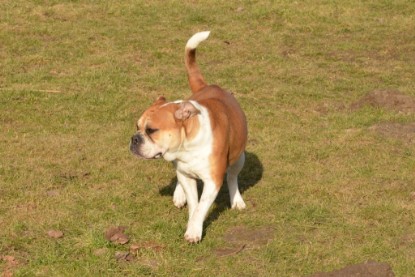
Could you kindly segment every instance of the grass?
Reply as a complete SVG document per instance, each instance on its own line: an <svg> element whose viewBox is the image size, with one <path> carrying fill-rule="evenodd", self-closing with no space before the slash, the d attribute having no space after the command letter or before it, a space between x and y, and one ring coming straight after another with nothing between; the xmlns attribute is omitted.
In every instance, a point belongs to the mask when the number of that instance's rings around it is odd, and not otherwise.
<svg viewBox="0 0 415 277"><path fill-rule="evenodd" d="M0 261L0 271L18 276L119 276L123 275L188 276L214 275L223 276L303 276L370 260L388 263L397 276L415 276L415 203L410 194L415 191L415 145L371 132L369 127L382 122L414 122L415 116L380 108L367 107L353 111L344 108L374 89L392 88L414 96L415 9L412 1L258 1L254 2L212 1L208 4L191 1L30 1L1 1L0 6L0 157L0 256L14 256L18 265ZM183 62L183 50L186 41L195 31L212 30L211 37L200 48L197 58L207 80L233 91L245 110L249 123L248 161L240 179L248 207L243 213L229 210L226 189L220 196L208 220L203 243L189 246L183 239L188 210L173 207L171 197L174 172L170 164L162 161L139 162L128 151L128 143L139 115L160 94L171 100L186 98L189 93ZM223 235L235 225L250 228L271 227L276 235L268 243L247 248L234 255L217 257L214 250L228 244ZM133 262L117 261L114 257L116 251L125 251L129 245L115 245L105 240L103 234L108 226L125 225L132 244L152 242L162 246L161 250L144 249ZM46 232L52 229L63 230L64 238L50 239ZM321 104L328 108L326 113L317 112ZM96 249L105 249L104 254L96 255Z"/></svg>

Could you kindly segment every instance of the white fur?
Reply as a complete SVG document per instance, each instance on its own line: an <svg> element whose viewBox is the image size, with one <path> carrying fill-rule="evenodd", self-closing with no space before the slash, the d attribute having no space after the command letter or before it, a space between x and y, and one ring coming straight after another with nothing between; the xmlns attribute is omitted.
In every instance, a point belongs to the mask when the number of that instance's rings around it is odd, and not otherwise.
<svg viewBox="0 0 415 277"><path fill-rule="evenodd" d="M182 190L186 199L189 211L189 219L185 239L190 242L195 243L200 241L202 237L203 223L209 209L216 197L218 192L217 186L211 178L211 171L209 159L212 152L213 142L213 135L210 122L209 111L194 100L190 102L201 112L197 116L200 125L200 129L197 135L190 141L184 140L180 149L174 152L167 151L163 156L166 160L174 162L176 168L179 188L176 188L174 195L174 202L176 206L180 207L184 205ZM196 179L201 179L204 183L203 192L199 202L198 198Z"/></svg>
<svg viewBox="0 0 415 277"><path fill-rule="evenodd" d="M229 167L227 170L227 182L229 190L231 206L232 209L236 209L241 210L245 208L246 208L246 204L245 204L239 191L237 178L239 174L243 167L245 160L245 155L246 154L242 153L237 162Z"/></svg>
<svg viewBox="0 0 415 277"><path fill-rule="evenodd" d="M163 154L166 151L164 147L154 143L147 137L149 136L142 136L144 142L141 147L140 150L140 155L145 158L149 159L151 158L160 157L159 153Z"/></svg>
<svg viewBox="0 0 415 277"><path fill-rule="evenodd" d="M186 48L191 49L196 49L200 42L204 41L205 40L209 37L210 31L205 31L203 32L199 32L193 35L188 41L186 45Z"/></svg>
<svg viewBox="0 0 415 277"><path fill-rule="evenodd" d="M178 208L183 208L186 203L186 195L183 189L182 184L181 186L179 182L176 185L176 187L173 196L173 201L174 205Z"/></svg>

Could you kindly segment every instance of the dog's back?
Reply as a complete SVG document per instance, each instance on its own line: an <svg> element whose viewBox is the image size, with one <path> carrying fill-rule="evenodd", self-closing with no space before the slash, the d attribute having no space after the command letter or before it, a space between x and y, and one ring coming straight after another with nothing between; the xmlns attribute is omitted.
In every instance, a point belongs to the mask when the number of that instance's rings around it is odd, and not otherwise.
<svg viewBox="0 0 415 277"><path fill-rule="evenodd" d="M188 41L185 48L185 64L187 71L189 83L191 89L193 93L189 100L194 100L202 105L207 107L211 112L210 116L216 118L212 122L219 125L223 125L219 129L228 131L225 137L223 137L221 142L217 142L217 149L228 149L227 160L228 165L235 163L245 149L247 138L247 125L245 115L240 106L232 94L215 85L207 85L196 62L196 49L199 43L207 39L211 32L199 32L192 36ZM212 126L213 132L216 126Z"/></svg>

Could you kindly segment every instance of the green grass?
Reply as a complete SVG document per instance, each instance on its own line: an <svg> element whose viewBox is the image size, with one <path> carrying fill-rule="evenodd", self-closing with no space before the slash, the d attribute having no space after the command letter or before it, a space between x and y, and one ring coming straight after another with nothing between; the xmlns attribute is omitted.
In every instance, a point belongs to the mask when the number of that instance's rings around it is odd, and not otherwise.
<svg viewBox="0 0 415 277"><path fill-rule="evenodd" d="M207 4L193 1L40 1L1 1L0 9L0 256L14 256L19 264L12 266L0 260L0 272L13 272L15 276L205 276L303 276L317 272L334 270L350 264L373 260L389 263L397 276L415 276L415 202L411 195L415 190L415 143L382 136L370 130L371 126L383 122L414 122L415 115L378 108L366 107L355 111L344 108L375 89L393 88L415 97L414 69L415 65L415 5L410 1L211 1ZM140 161L129 154L128 143L140 113L160 94L171 100L187 98L189 91L183 63L184 45L193 32L211 29L211 37L199 47L198 60L206 79L234 92L246 113L249 123L248 161L240 178L248 208L241 212L230 210L226 189L219 197L208 220L203 241L198 245L188 245L183 239L188 211L176 209L172 203L170 186L175 176L171 164L163 161ZM224 257L215 256L215 249L228 245L223 235L235 225L250 228L272 227L275 234L270 243L247 248L236 254ZM126 251L131 243L153 242L164 247L160 250L145 249L133 262L117 261L114 257L116 251ZM126 245L115 245L105 240L103 235L108 226L125 225L131 242ZM46 232L52 229L63 230L63 239L50 239ZM328 113L317 112L321 105L327 105ZM93 254L98 249L107 249L102 256Z"/></svg>

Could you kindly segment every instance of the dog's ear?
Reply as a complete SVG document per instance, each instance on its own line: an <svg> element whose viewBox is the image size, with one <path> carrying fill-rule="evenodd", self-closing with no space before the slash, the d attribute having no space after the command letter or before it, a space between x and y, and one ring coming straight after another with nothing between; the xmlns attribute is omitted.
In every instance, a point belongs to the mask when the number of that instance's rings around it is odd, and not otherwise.
<svg viewBox="0 0 415 277"><path fill-rule="evenodd" d="M166 98L163 96L159 96L155 101L153 104L154 105L161 105L165 103L166 103Z"/></svg>
<svg viewBox="0 0 415 277"><path fill-rule="evenodd" d="M185 120L191 117L200 113L200 112L191 102L187 101L179 103L179 108L174 114L176 119L181 120Z"/></svg>

